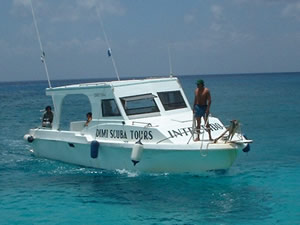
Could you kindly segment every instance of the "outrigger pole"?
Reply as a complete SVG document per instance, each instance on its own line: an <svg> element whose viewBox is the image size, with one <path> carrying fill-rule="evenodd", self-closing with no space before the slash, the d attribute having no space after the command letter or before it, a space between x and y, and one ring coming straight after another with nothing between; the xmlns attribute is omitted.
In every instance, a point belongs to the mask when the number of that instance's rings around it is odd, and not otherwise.
<svg viewBox="0 0 300 225"><path fill-rule="evenodd" d="M116 64L114 58L112 54L112 52L107 36L105 31L103 22L99 7L97 5L96 8L97 15L100 21L101 26L105 39L108 49L108 53L107 51L109 57L111 58L112 62L115 72L116 75L119 81L120 81L120 79Z"/></svg>
<svg viewBox="0 0 300 225"><path fill-rule="evenodd" d="M40 47L41 53L41 60L44 65L45 70L48 82L49 88L53 88L51 86L51 84L48 71L47 65L46 63L45 52L44 52L41 40L38 27L34 11L32 3L32 0L30 0L30 3L32 12L33 20L35 27L36 32L38 39Z"/></svg>

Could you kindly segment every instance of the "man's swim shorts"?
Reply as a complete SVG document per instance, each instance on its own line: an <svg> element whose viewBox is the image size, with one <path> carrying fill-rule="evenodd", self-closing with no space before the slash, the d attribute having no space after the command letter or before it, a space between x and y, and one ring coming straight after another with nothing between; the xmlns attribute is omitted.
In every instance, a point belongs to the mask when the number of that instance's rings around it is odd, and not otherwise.
<svg viewBox="0 0 300 225"><path fill-rule="evenodd" d="M195 116L196 118L203 117L204 117L206 112L207 106L208 105L200 105L196 104L194 108L195 110Z"/></svg>

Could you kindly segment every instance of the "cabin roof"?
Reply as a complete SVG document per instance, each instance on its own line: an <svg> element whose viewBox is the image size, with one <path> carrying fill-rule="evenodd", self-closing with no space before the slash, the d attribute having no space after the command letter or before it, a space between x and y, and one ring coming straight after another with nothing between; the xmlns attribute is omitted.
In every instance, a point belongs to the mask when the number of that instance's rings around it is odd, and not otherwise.
<svg viewBox="0 0 300 225"><path fill-rule="evenodd" d="M65 94L73 92L79 92L84 93L85 90L88 91L105 88L113 88L130 86L130 88L134 88L132 86L144 84L162 83L166 82L177 81L177 77L170 77L166 78L149 78L143 79L123 80L117 81L101 82L85 83L62 86L51 88L47 88L46 91L47 95L63 93Z"/></svg>

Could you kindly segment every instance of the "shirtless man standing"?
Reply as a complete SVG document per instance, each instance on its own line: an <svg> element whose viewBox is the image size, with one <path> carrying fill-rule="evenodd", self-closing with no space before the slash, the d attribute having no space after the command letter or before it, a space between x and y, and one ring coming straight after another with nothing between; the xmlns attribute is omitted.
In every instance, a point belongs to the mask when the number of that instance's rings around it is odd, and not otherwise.
<svg viewBox="0 0 300 225"><path fill-rule="evenodd" d="M199 137L201 121L201 117L203 117L205 122L208 129L209 139L212 140L211 134L207 120L208 119L211 102L211 97L210 92L208 88L204 87L204 81L202 80L198 80L196 84L197 84L197 88L195 90L195 95L193 112L195 116L197 123L196 127L197 137L194 141L200 141Z"/></svg>

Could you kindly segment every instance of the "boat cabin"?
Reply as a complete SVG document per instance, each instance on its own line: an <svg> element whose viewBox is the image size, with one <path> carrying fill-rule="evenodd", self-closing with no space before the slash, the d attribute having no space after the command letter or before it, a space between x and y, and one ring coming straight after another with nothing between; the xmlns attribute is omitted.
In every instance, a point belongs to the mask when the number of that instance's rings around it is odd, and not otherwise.
<svg viewBox="0 0 300 225"><path fill-rule="evenodd" d="M117 123L135 119L171 115L175 113L191 112L191 108L185 95L177 78L169 77L171 78L161 78L137 80L116 81L80 84L64 86L46 89L46 94L52 97L55 111L54 119L52 125L52 130L59 130L60 128L62 113L62 103L66 96L82 94L86 96L90 102L93 118L91 122L93 124L98 124L102 122ZM70 125L70 131L79 131L83 129L85 121L72 121Z"/></svg>

